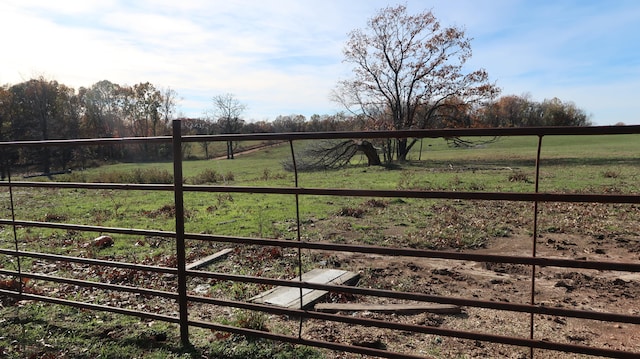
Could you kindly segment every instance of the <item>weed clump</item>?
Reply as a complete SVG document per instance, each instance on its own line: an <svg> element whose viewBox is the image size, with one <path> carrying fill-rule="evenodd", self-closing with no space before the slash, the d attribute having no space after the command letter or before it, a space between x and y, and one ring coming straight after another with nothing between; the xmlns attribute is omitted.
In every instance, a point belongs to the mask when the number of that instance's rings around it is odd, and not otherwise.
<svg viewBox="0 0 640 359"><path fill-rule="evenodd" d="M191 178L188 182L194 185L198 185L208 183L216 183L221 182L224 180L223 176L212 169L207 169L202 172Z"/></svg>
<svg viewBox="0 0 640 359"><path fill-rule="evenodd" d="M359 208L347 207L343 207L338 213L339 216L348 217L361 218L363 217L365 212L363 209Z"/></svg>
<svg viewBox="0 0 640 359"><path fill-rule="evenodd" d="M532 183L532 182L529 178L529 176L525 173L520 171L516 171L509 175L509 182L517 182Z"/></svg>
<svg viewBox="0 0 640 359"><path fill-rule="evenodd" d="M273 173L269 168L265 168L262 173L260 177L260 179L265 181L272 180L277 180L286 178L286 174L282 173Z"/></svg>
<svg viewBox="0 0 640 359"><path fill-rule="evenodd" d="M125 170L102 172L91 174L84 172L74 172L60 176L59 179L62 182L93 183L125 183L148 184L173 184L173 174L166 170L157 168L137 168L132 170Z"/></svg>
<svg viewBox="0 0 640 359"><path fill-rule="evenodd" d="M267 326L268 318L264 313L253 311L247 311L241 310L236 312L234 323L237 326L243 328L269 332L269 330Z"/></svg>
<svg viewBox="0 0 640 359"><path fill-rule="evenodd" d="M69 216L62 214L47 213L44 217L44 222L63 222L67 220Z"/></svg>
<svg viewBox="0 0 640 359"><path fill-rule="evenodd" d="M156 168L147 168L143 169L137 168L131 171L117 171L100 173L94 180L94 182L103 183L126 183L149 184L173 184L173 175L167 170Z"/></svg>
<svg viewBox="0 0 640 359"><path fill-rule="evenodd" d="M375 199L373 199L366 201L364 204L365 206L373 208L386 208L387 206L387 202Z"/></svg>
<svg viewBox="0 0 640 359"><path fill-rule="evenodd" d="M214 335L215 340L212 343L209 354L213 357L227 359L262 358L298 358L319 359L324 357L320 351L311 347L293 345L288 343L269 340L249 335L244 336L242 335L216 331ZM232 319L221 320L223 323L236 327L266 332L270 331L267 325L269 321L269 317L265 314L261 312L242 310L238 310L234 312Z"/></svg>

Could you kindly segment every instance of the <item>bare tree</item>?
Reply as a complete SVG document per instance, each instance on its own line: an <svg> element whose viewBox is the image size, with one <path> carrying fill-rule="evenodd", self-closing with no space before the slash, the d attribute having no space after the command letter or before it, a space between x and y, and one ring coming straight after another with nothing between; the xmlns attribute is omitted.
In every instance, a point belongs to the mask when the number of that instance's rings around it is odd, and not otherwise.
<svg viewBox="0 0 640 359"><path fill-rule="evenodd" d="M375 123L383 123L380 128L390 128L397 130L416 128L428 128L434 118L453 102L449 99L471 103L494 97L500 90L489 81L487 72L482 69L467 73L463 72L464 65L471 56L470 39L465 36L464 30L457 27L442 27L430 10L414 15L408 14L405 5L382 8L368 23L367 28L352 31L344 49L345 62L353 64L354 78L340 82L333 94L334 100L344 105L349 111L367 116ZM417 139L398 139L394 149L397 160L405 160L410 149L416 143Z"/></svg>
<svg viewBox="0 0 640 359"><path fill-rule="evenodd" d="M169 123L173 118L176 109L176 105L178 100L178 93L174 90L169 87L161 90L161 102L159 110L161 115L160 117L162 124L165 129L169 129ZM154 128L154 135L157 135L155 126Z"/></svg>
<svg viewBox="0 0 640 359"><path fill-rule="evenodd" d="M218 125L222 134L238 133L242 127L243 123L241 116L246 109L246 105L241 103L233 94L228 93L219 95L213 97L214 111L215 118L217 118ZM234 154L233 145L232 141L227 141L227 159L234 159Z"/></svg>

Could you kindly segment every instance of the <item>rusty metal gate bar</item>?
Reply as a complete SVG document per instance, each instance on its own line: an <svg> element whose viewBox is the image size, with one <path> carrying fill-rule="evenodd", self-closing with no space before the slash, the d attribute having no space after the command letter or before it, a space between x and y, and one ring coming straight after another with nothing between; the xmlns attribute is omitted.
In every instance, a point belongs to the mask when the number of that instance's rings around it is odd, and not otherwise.
<svg viewBox="0 0 640 359"><path fill-rule="evenodd" d="M359 197L373 196L397 198L401 197L447 199L524 201L534 203L534 217L537 217L538 202L563 202L640 203L640 195L554 194L538 192L540 149L543 135L558 135L640 134L640 126L616 126L573 128L553 128L465 129L443 130L269 134L198 136L181 136L175 121L173 137L69 140L2 142L0 148L15 146L76 146L150 142L155 143L174 142L174 185L100 184L26 182L0 183L0 187L9 187L10 191L16 187L71 188L166 191L174 191L177 212L182 208L183 192L263 193L299 195L335 195ZM151 233L163 237L176 237L177 251L185 251L184 240L192 240L276 246L285 248L314 249L463 260L523 264L532 266L534 271L530 304L518 304L426 295L421 293L403 292L303 282L299 279L294 281L186 270L183 262L175 268L158 267L22 251L0 249L0 254L85 264L178 275L178 293L77 280L19 271L0 270L0 275L21 275L28 278L178 299L180 310L179 318L155 314L0 289L0 294L52 303L154 319L179 324L183 343L188 344L188 325L274 339L293 343L391 358L417 358L413 355L386 352L369 348L356 348L343 344L303 339L300 331L297 338L187 319L187 307L190 302L206 303L273 313L287 313L298 317L409 331L501 343L530 348L531 355L536 348L621 358L636 358L638 353L534 340L533 316L543 314L625 323L640 324L640 316L614 313L556 308L535 305L535 266L542 266L618 270L640 273L640 263L625 263L547 258L536 256L537 219L534 220L534 230L532 256L510 256L351 245L306 242L301 240L298 225L298 241L207 235L184 233L184 222L180 231L180 220L176 218L176 232L167 232L16 220L0 219L0 224L12 225L15 231L17 225L47 228L72 229L100 232L145 235ZM355 190L300 188L297 179L294 188L214 186L182 186L182 165L181 142L247 140L289 140L295 162L292 144L294 140L337 138L398 138L415 137L428 138L462 136L522 136L537 135L539 140L536 164L536 193L510 193ZM517 312L530 313L531 331L529 339L493 335L395 323L294 309L280 309L258 304L191 296L186 293L186 280L188 276L221 279L250 283L260 283L326 290L393 298L446 303Z"/></svg>
<svg viewBox="0 0 640 359"><path fill-rule="evenodd" d="M558 193L521 193L499 192L464 192L397 190L373 190L351 189L272 187L228 186L216 186L182 185L184 192L239 193L284 194L315 195L362 197L379 197L398 198L407 197L423 199L450 199L471 200L529 202L570 202L583 203L588 202L630 204L640 203L639 195L607 194L580 194ZM25 182L12 183L13 188L43 188L92 189L137 190L156 191L173 191L174 185L152 184L85 183L53 182ZM0 182L0 187L8 187L7 183Z"/></svg>
<svg viewBox="0 0 640 359"><path fill-rule="evenodd" d="M187 285L186 266L186 256L185 233L183 191L182 158L181 121L175 119L172 124L173 136L172 140L173 152L174 190L175 222L175 236L178 279L178 297L180 328L181 343L185 346L189 346Z"/></svg>
<svg viewBox="0 0 640 359"><path fill-rule="evenodd" d="M296 242L299 243L301 242L301 225L299 205L299 194L295 194L296 224ZM291 158L293 166L294 174L294 186L295 188L299 187L299 180L298 171L294 147L292 139L289 142ZM302 249L299 245L297 248L298 270L298 278L299 282L302 282L303 271L302 266ZM302 339L303 319L305 318L301 316L299 318L298 335L298 339ZM303 308L303 287L302 284L299 288L299 292L300 310L304 309Z"/></svg>
<svg viewBox="0 0 640 359"><path fill-rule="evenodd" d="M535 200L534 203L532 245L532 258L537 258L538 218L539 211L538 209L539 201ZM538 139L535 166L535 184L534 193L539 194L540 168L540 163L542 144L543 136L539 134ZM536 268L537 268L535 264L531 266L532 270L531 277L530 302L530 306L535 306ZM533 341L535 332L534 319L534 313L530 313L530 320L529 327L530 331L529 335L529 339ZM529 346L529 354L531 359L534 359L534 348Z"/></svg>
<svg viewBox="0 0 640 359"><path fill-rule="evenodd" d="M17 233L17 229L14 224L12 227L12 233L14 244L14 252L13 256L16 258L17 270L18 273L14 277L18 279L18 294L22 294L24 285L23 281L22 272L22 265L21 256L18 254L19 250L18 238ZM12 182L12 179L10 166L6 165L5 166L7 169L8 182L9 186L9 196L11 216L11 221L15 223L16 219L15 212L15 205L13 187L11 186ZM4 161L5 159L1 159Z"/></svg>

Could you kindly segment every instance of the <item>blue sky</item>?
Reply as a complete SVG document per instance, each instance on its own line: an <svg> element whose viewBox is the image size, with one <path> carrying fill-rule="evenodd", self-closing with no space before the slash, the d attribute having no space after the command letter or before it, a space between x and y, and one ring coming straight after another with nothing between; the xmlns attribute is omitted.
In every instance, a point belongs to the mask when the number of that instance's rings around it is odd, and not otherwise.
<svg viewBox="0 0 640 359"><path fill-rule="evenodd" d="M256 0L252 1L166 0L3 0L0 4L0 30L3 50L0 59L0 84L14 84L40 75L77 88L105 79L127 85L148 81L161 88L172 87L182 99L177 108L184 116L199 117L212 108L212 96L232 92L246 107L245 120L273 120L277 115L300 114L328 114L343 110L328 97L338 80L350 77L350 68L342 62L342 49L349 31L366 26L366 20L380 8L399 3L374 0ZM469 69L485 68L506 96L528 94L535 100L557 97L564 101L572 101L588 113L596 125L610 125L618 122L640 125L640 1L632 0L527 0L425 0L404 2L411 13L431 9L442 24L462 26L472 41L473 56L468 63Z"/></svg>

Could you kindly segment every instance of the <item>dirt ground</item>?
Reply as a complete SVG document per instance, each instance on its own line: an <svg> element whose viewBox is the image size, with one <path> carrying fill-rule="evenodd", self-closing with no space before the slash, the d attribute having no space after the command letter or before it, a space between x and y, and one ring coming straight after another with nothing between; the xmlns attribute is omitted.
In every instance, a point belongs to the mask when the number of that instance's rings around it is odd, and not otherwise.
<svg viewBox="0 0 640 359"><path fill-rule="evenodd" d="M337 259L341 268L361 268L364 281L386 288L406 286L407 291L454 297L527 304L531 301L531 267L522 265L483 263L421 258L401 258L362 254L343 254ZM535 303L547 306L640 315L640 273L582 270L566 268L545 267L536 269L535 284ZM441 336L416 334L337 324L306 322L302 334L312 338L375 347L410 354L438 358L529 358L529 348L524 348ZM534 319L534 339L629 351L640 356L640 325L614 323L549 316L536 315ZM453 315L424 313L412 315L381 314L368 312L342 313L355 316L483 333L530 338L530 315L481 308L463 307L462 313ZM617 240L562 234L546 234L538 237L537 256L629 262L640 261L640 238ZM531 255L532 237L521 235L493 240L486 247L473 252L509 255ZM551 351L535 350L534 358L581 358L589 356ZM382 298L350 297L349 302L394 303L399 301ZM359 358L363 356L339 353L336 358Z"/></svg>

